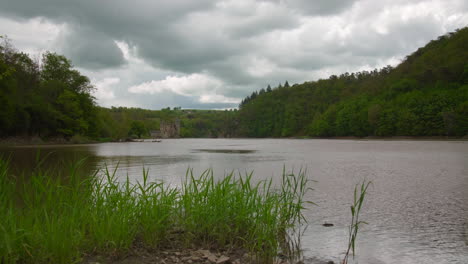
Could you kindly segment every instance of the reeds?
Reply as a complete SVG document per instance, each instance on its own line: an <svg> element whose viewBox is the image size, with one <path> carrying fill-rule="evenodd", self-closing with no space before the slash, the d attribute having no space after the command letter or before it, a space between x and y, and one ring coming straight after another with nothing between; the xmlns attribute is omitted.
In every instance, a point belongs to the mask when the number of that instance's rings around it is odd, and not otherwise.
<svg viewBox="0 0 468 264"><path fill-rule="evenodd" d="M152 248L157 248L169 245L176 247L190 247L199 246L224 249L241 248L250 251L258 262L272 262L280 251L288 229L303 221L304 195L308 189L306 176L302 172L297 175L284 173L280 186L274 187L271 179L253 183L252 174L244 175L229 174L217 181L211 169L196 178L189 169L185 180L180 188L168 186L162 182L150 182L147 170L143 169L141 182L131 183L128 179L118 182L115 171L110 171L106 168L92 175L81 175L79 169L83 160L70 165L66 175L50 170L36 169L19 177L10 174L7 161L0 159L0 263L74 263L81 262L85 254L119 255L136 245Z"/></svg>
<svg viewBox="0 0 468 264"><path fill-rule="evenodd" d="M368 188L371 183L369 180L369 182L363 181L360 185L356 185L354 190L353 203L350 208L351 212L351 222L348 231L348 247L342 262L342 264L347 264L348 262L349 255L352 249L353 258L355 255L355 244L359 228L363 224L367 224L367 222L359 220L359 216L361 211ZM360 186L359 193L358 192L358 186Z"/></svg>

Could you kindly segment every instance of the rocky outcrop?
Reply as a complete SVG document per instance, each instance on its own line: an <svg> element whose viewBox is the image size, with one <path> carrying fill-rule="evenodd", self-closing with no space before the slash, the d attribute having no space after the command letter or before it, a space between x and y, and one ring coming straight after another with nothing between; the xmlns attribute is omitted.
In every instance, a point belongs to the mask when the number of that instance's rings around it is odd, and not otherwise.
<svg viewBox="0 0 468 264"><path fill-rule="evenodd" d="M160 126L160 133L162 138L179 138L180 136L180 121L181 120L177 119L174 121L162 121L161 119Z"/></svg>

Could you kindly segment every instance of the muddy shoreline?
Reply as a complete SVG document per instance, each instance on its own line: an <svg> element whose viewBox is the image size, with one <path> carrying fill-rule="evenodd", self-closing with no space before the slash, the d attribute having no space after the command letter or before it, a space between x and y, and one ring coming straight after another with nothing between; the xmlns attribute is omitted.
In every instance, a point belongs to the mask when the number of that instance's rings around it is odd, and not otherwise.
<svg viewBox="0 0 468 264"><path fill-rule="evenodd" d="M25 146L48 145L65 145L88 144L107 143L111 142L115 143L124 142L134 142L127 140L114 141L110 140L92 140L85 138L76 139L54 138L45 139L35 136L33 137L16 137L0 138L0 146ZM336 140L348 140L377 141L468 141L468 136L460 137L432 136L417 137L407 136L379 137L374 136L364 137L359 137L348 136L344 137L309 137L267 138L232 138L235 139L295 139L299 140L304 139L313 139Z"/></svg>
<svg viewBox="0 0 468 264"><path fill-rule="evenodd" d="M126 255L88 255L83 258L82 264L149 264L153 263L176 264L184 263L195 264L239 264L250 263L254 264L263 262L257 260L244 250L240 249L221 250L201 248L183 248L179 249L170 248L154 250L136 246L132 248ZM279 256L272 264L339 264L329 260L321 260L316 258L288 259L283 256Z"/></svg>

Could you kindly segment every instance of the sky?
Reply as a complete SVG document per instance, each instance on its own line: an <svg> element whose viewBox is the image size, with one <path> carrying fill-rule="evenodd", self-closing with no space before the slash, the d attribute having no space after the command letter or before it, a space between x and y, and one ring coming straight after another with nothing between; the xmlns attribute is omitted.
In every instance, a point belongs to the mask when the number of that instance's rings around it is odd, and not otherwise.
<svg viewBox="0 0 468 264"><path fill-rule="evenodd" d="M45 50L65 55L82 74L88 76L96 88L93 94L98 104L105 107L120 106L154 109L173 107L204 109L225 109L237 107L241 100L256 90L288 81L291 84L327 78L331 75L379 68L389 65L395 66L418 48L439 36L468 25L468 1L464 0L238 0L215 1L210 0L0 0L0 35L7 36L16 48L38 58Z"/></svg>

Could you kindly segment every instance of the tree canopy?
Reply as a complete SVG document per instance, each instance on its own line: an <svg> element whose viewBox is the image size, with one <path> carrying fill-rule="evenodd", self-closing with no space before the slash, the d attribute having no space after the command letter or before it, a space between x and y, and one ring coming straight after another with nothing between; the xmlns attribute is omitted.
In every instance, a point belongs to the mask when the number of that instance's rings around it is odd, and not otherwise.
<svg viewBox="0 0 468 264"><path fill-rule="evenodd" d="M44 53L40 61L34 61L27 54L20 52L13 48L8 39L2 38L0 49L0 136L21 135L25 136L38 135L44 137L53 137L58 136L69 137L76 134L91 136L98 136L99 130L95 103L91 93L93 87L88 78L75 69L69 60L63 56L48 52Z"/></svg>
<svg viewBox="0 0 468 264"><path fill-rule="evenodd" d="M254 93L241 101L239 114L240 136L259 137L318 136L324 137L342 136L463 136L468 134L468 55L466 48L468 41L468 28L464 28L440 37L405 58L403 62L395 68L388 66L378 70L332 75L327 79L290 86L287 82L263 93Z"/></svg>
<svg viewBox="0 0 468 264"><path fill-rule="evenodd" d="M155 110L120 107L103 108L97 106L92 94L94 88L89 79L74 68L72 62L62 55L46 51L40 59L34 60L27 54L17 51L6 38L1 38L0 51L0 137L17 136L39 136L43 138L58 137L70 138L76 134L94 139L115 140L135 136L140 138L149 136L151 130L160 130L160 123L180 122L180 137L272 137L311 136L327 137L342 136L463 136L468 135L468 54L465 47L468 42L468 28L464 28L440 37L406 57L402 63L395 67L388 66L377 70L332 75L327 79L291 85L286 81L273 88L269 85L243 99L238 110L191 110L178 107Z"/></svg>

